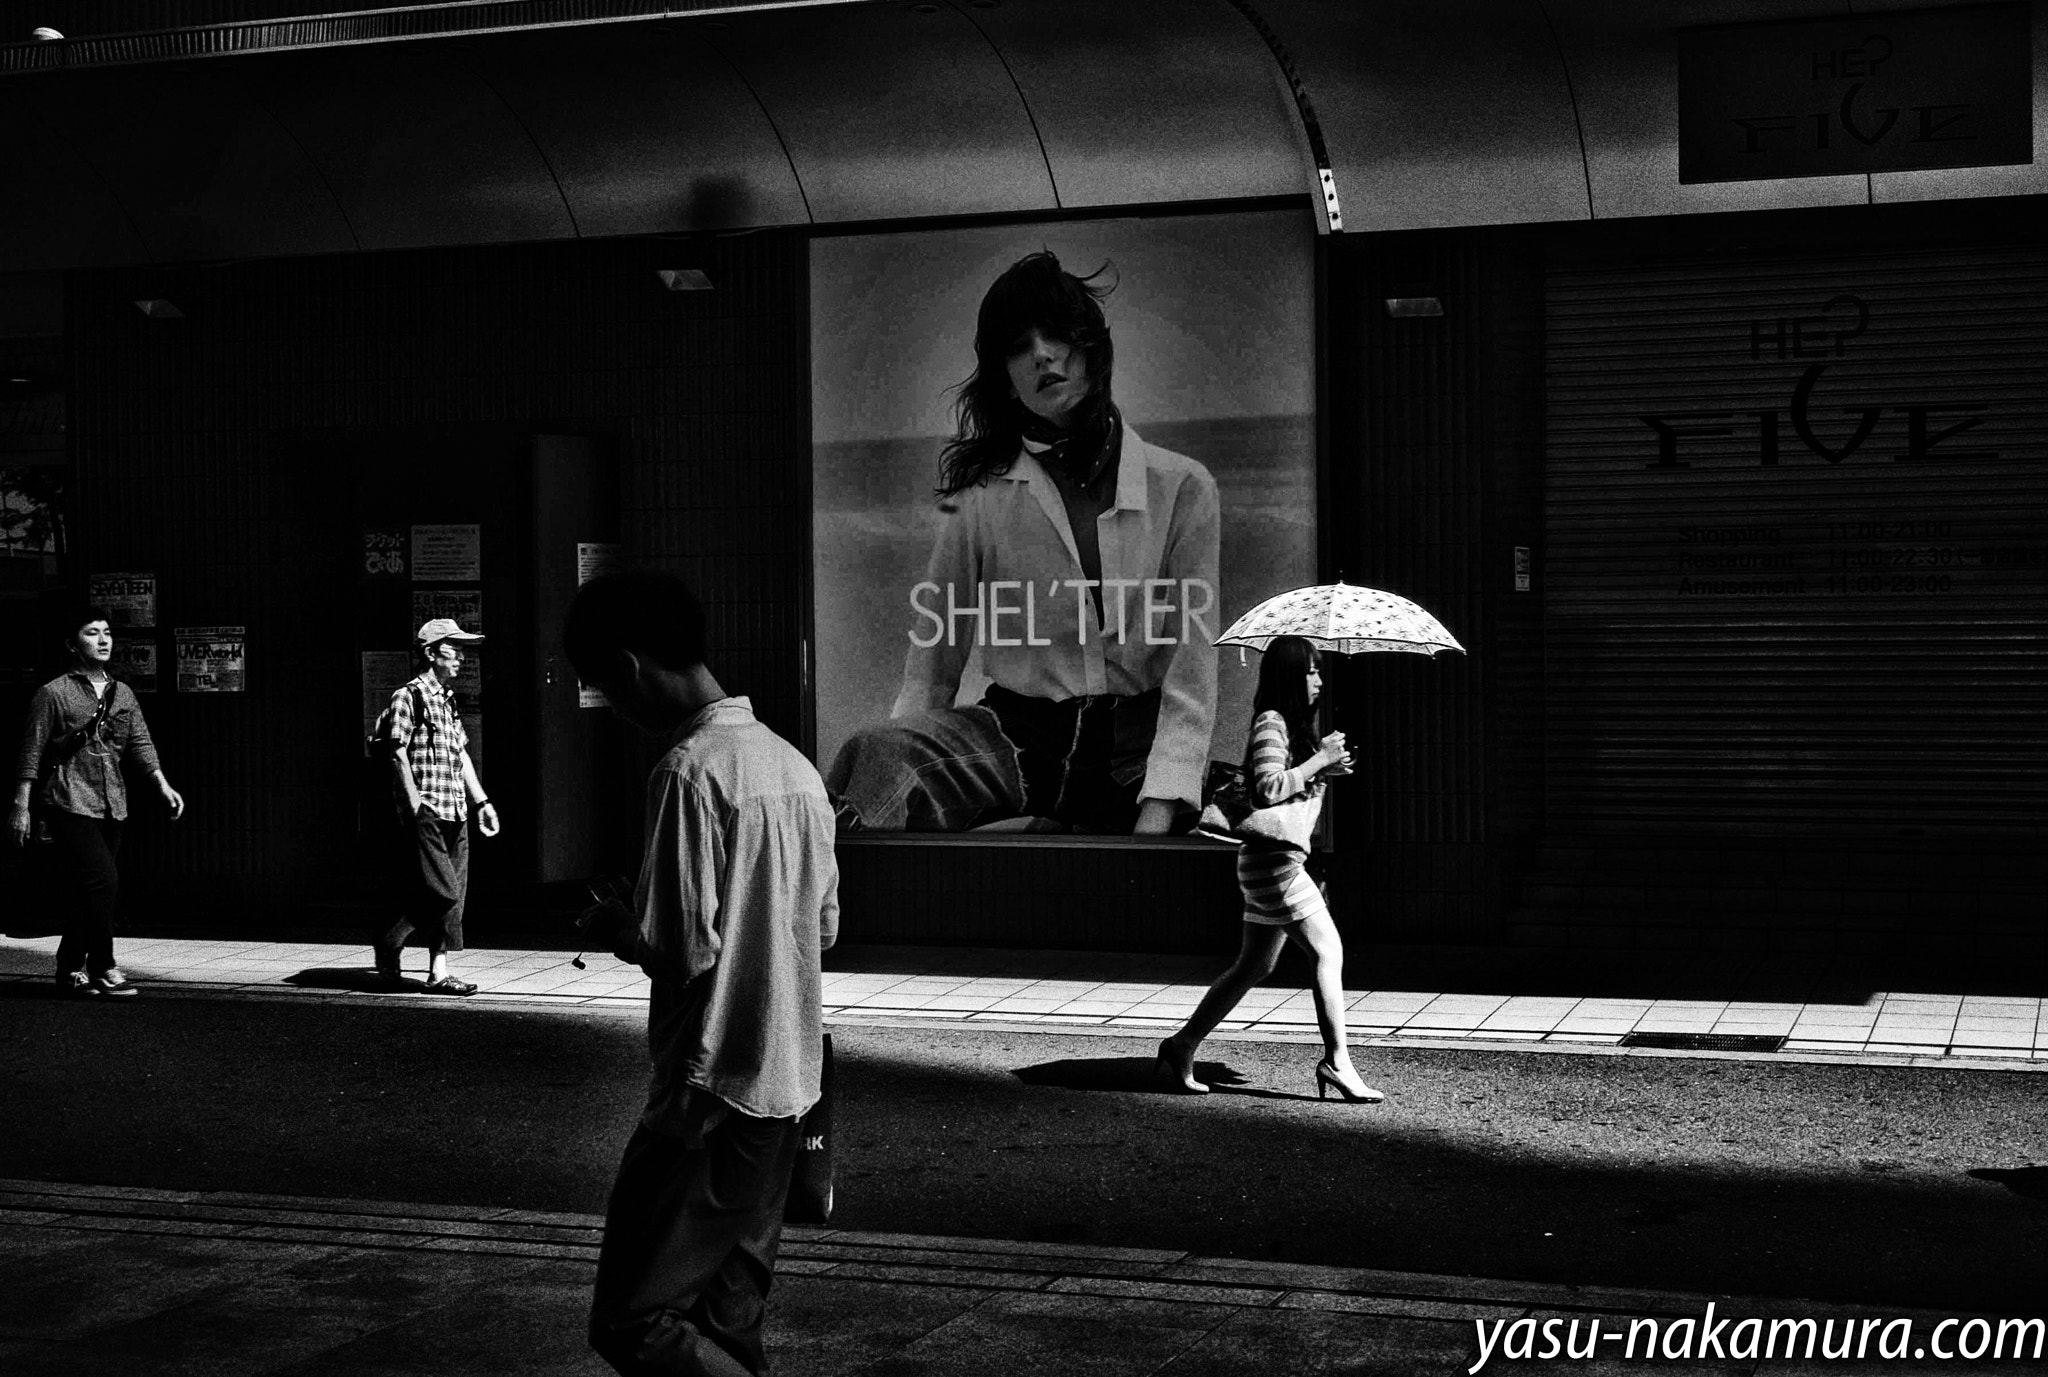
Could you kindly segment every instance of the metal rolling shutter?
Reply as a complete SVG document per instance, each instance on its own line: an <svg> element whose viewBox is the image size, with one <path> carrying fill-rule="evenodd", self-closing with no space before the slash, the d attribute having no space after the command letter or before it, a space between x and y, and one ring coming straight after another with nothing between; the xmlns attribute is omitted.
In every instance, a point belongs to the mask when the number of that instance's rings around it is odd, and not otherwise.
<svg viewBox="0 0 2048 1377"><path fill-rule="evenodd" d="M1548 816L1552 828L1772 836L2012 835L2048 817L2048 249L1997 246L1932 250L1726 255L1553 271L1548 282L1548 406L1545 580Z"/></svg>

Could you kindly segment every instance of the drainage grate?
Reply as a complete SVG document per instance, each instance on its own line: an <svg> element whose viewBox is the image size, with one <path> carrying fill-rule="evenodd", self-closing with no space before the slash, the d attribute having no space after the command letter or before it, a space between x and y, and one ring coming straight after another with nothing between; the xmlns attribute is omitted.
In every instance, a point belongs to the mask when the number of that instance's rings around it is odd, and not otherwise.
<svg viewBox="0 0 2048 1377"><path fill-rule="evenodd" d="M1680 1050L1774 1052L1780 1050L1786 1039L1784 1035L1765 1035L1653 1032L1631 1032L1621 1039L1622 1046Z"/></svg>

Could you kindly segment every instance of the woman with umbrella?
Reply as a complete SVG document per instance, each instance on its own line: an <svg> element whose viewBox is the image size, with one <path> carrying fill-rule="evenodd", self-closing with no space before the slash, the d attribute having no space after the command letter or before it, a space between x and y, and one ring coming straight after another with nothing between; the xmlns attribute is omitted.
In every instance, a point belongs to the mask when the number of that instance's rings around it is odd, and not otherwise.
<svg viewBox="0 0 2048 1377"><path fill-rule="evenodd" d="M1244 775L1251 800L1272 825L1258 829L1286 839L1247 838L1239 855L1238 876L1245 900L1240 951L1232 965L1217 979L1182 1029L1159 1044L1159 1073L1179 1090L1203 1094L1209 1088L1194 1076L1194 1056L1201 1043L1252 987L1270 975L1285 941L1294 939L1314 960L1313 996L1326 1053L1315 1069L1320 1099L1333 1089L1348 1103L1375 1103L1385 1096L1362 1081L1350 1060L1344 1017L1343 946L1320 889L1306 872L1307 853L1328 779L1351 772L1343 732L1315 738L1314 709L1322 695L1321 654L1393 651L1430 655L1463 648L1434 616L1400 595L1339 583L1298 589L1270 598L1239 618L1216 642L1263 649Z"/></svg>
<svg viewBox="0 0 2048 1377"><path fill-rule="evenodd" d="M1320 1099L1334 1088L1346 1102L1379 1102L1384 1095L1364 1083L1351 1063L1344 1020L1342 942L1320 890L1306 870L1307 853L1328 778L1350 772L1343 732L1314 737L1314 708L1321 694L1320 654L1308 639L1292 635L1276 637L1267 645L1260 668L1245 768L1247 790L1255 807L1278 814L1286 841L1247 840L1238 857L1238 879L1245 900L1240 951L1230 967L1214 983L1184 1027L1159 1045L1160 1074L1187 1093L1206 1093L1209 1087L1193 1075L1193 1060L1200 1043L1252 988L1271 974L1286 940L1293 940L1314 960L1313 996L1326 1053L1314 1070Z"/></svg>

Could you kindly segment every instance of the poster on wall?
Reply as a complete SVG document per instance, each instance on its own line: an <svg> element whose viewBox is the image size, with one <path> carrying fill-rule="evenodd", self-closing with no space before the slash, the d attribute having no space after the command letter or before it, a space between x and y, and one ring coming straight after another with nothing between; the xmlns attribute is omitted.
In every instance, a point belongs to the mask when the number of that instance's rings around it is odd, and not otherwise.
<svg viewBox="0 0 2048 1377"><path fill-rule="evenodd" d="M624 563L624 547L618 543L600 542L577 542L577 582L579 587L598 575L619 567ZM608 705L602 691L578 681L578 708L602 708Z"/></svg>
<svg viewBox="0 0 2048 1377"><path fill-rule="evenodd" d="M154 640L146 640L115 637L110 663L110 668L115 677L129 686L132 691L139 693L158 691L158 648Z"/></svg>
<svg viewBox="0 0 2048 1377"><path fill-rule="evenodd" d="M618 543L606 542L578 542L576 547L577 553L577 582L579 587L598 575L622 566L624 562L624 547Z"/></svg>
<svg viewBox="0 0 2048 1377"><path fill-rule="evenodd" d="M245 660L246 628L239 626L182 627L175 630L177 688L178 692L241 692L245 690Z"/></svg>
<svg viewBox="0 0 2048 1377"><path fill-rule="evenodd" d="M410 529L412 576L415 580L445 582L476 582L481 579L480 526L474 523L413 525Z"/></svg>
<svg viewBox="0 0 2048 1377"><path fill-rule="evenodd" d="M812 243L814 628L817 762L863 830L1150 834L1189 830L1210 760L1241 757L1258 660L1215 651L1213 637L1258 599L1316 580L1312 220L1302 212L1263 212L836 237ZM1023 769L973 763L1019 759Z"/></svg>
<svg viewBox="0 0 2048 1377"><path fill-rule="evenodd" d="M155 628L157 612L157 575L145 572L95 573L89 577L89 602L106 609L115 628Z"/></svg>
<svg viewBox="0 0 2048 1377"><path fill-rule="evenodd" d="M410 542L406 531L394 528L373 528L363 530L363 573L366 578L404 577L408 568L407 558Z"/></svg>
<svg viewBox="0 0 2048 1377"><path fill-rule="evenodd" d="M461 645L463 660L460 672L452 686L457 696L458 710L467 722L472 715L481 716L485 706L484 647L473 643Z"/></svg>
<svg viewBox="0 0 2048 1377"><path fill-rule="evenodd" d="M59 581L60 558L67 548L65 466L61 461L61 435L56 438L58 449L50 456L10 452L5 442L8 427L4 401L0 401L0 591L31 591L53 586Z"/></svg>
<svg viewBox="0 0 2048 1377"><path fill-rule="evenodd" d="M414 657L406 651L365 650L360 652L363 722L362 736L366 740L373 729L377 718L391 701L393 694L415 676Z"/></svg>
<svg viewBox="0 0 2048 1377"><path fill-rule="evenodd" d="M432 589L414 588L411 592L412 624L416 628L437 617L454 619L464 631L479 635L485 634L481 589Z"/></svg>

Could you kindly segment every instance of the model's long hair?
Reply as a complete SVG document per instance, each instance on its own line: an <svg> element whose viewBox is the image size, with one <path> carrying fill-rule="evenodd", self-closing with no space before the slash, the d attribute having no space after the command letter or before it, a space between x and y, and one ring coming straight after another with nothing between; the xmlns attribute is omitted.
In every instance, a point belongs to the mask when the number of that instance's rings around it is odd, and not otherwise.
<svg viewBox="0 0 2048 1377"><path fill-rule="evenodd" d="M1252 709L1252 722L1266 711L1278 712L1287 726L1290 750L1290 765L1298 763L1318 749L1314 706L1308 698L1306 678L1309 671L1320 667L1320 653L1310 641L1300 636L1280 636L1269 642L1263 653ZM1246 756L1247 779L1250 773L1250 749L1248 741Z"/></svg>
<svg viewBox="0 0 2048 1377"><path fill-rule="evenodd" d="M943 499L1009 471L1015 461L1031 415L1012 391L1007 365L1021 339L1033 328L1076 347L1084 357L1092 387L1074 420L1074 430L1104 425L1110 412L1113 345L1101 303L1114 291L1115 281L1099 281L1114 268L1107 262L1084 278L1065 271L1054 253L1040 250L1017 261L990 286L979 307L974 342L976 365L973 374L955 389L956 436L943 449L938 494Z"/></svg>

